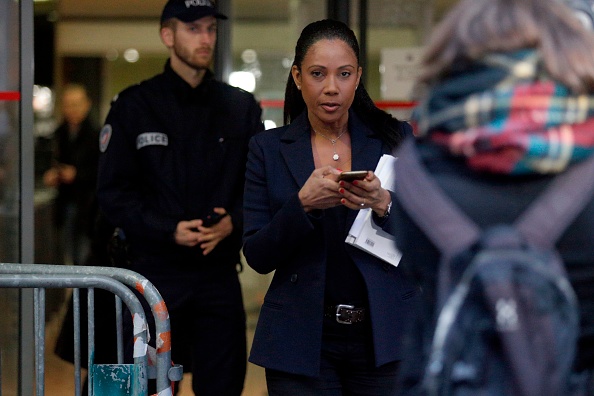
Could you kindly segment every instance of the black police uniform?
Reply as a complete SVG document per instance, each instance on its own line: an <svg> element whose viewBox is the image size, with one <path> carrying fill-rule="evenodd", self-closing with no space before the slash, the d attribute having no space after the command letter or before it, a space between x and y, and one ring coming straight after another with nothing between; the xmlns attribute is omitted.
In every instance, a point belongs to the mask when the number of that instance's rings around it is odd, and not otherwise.
<svg viewBox="0 0 594 396"><path fill-rule="evenodd" d="M243 189L248 142L251 136L262 129L261 108L250 93L215 80L209 70L200 85L194 89L174 72L168 61L163 73L123 91L113 102L100 136L100 158L98 180L98 197L100 206L109 221L123 229L129 244L131 269L147 277L161 292L169 310L172 330L172 357L175 363L183 363L185 371L192 371L194 392L201 395L240 395L244 380L246 367L245 315L236 267L241 246ZM230 213L233 224L233 233L218 244L210 254L203 256L200 247L189 248L175 244L174 233L178 222L205 217L215 207L223 207Z"/></svg>

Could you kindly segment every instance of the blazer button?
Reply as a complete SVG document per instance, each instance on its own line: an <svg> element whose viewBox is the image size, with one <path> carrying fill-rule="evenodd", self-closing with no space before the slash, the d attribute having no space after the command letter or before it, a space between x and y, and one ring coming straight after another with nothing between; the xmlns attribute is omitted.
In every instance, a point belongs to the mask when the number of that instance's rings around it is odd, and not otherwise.
<svg viewBox="0 0 594 396"><path fill-rule="evenodd" d="M296 283L298 279L298 275L296 274L292 274L290 280L292 283Z"/></svg>
<svg viewBox="0 0 594 396"><path fill-rule="evenodd" d="M386 271L390 271L391 267L390 269L391 265L390 264L384 263L383 265L383 269Z"/></svg>

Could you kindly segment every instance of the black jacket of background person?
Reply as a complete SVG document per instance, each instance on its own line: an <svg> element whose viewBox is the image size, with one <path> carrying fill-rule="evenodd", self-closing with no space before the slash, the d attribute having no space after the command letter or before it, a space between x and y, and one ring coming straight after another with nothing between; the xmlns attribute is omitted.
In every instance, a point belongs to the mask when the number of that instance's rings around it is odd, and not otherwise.
<svg viewBox="0 0 594 396"><path fill-rule="evenodd" d="M503 223L510 224L541 194L554 178L554 175L527 175L523 176L497 175L474 172L467 167L464 159L452 156L429 142L418 145L423 163L438 184L460 209L483 229L489 226ZM594 205L594 196L591 201L556 243L556 247L562 258L579 301L581 313L581 335L579 341L576 363L576 370L594 369L594 281ZM422 315L417 318L429 320L433 317L436 298L439 253L437 249L404 211L396 199L391 209L390 221L399 227L393 227L398 246L413 265L406 269L412 271L424 290L422 297ZM412 356L407 356L412 370L423 370L413 363L420 346L413 343L409 350ZM418 330L414 335L419 336Z"/></svg>
<svg viewBox="0 0 594 396"><path fill-rule="evenodd" d="M96 213L96 194L97 168L99 153L97 146L97 142L99 134L99 129L87 117L82 123L76 137L72 140L65 121L57 128L54 135L55 143L54 160L61 164L73 165L77 171L74 181L70 184L60 184L58 188L58 194L56 198L56 214L55 219L58 226L63 224L66 206L73 203L76 209L75 223L76 231L89 235L92 231Z"/></svg>
<svg viewBox="0 0 594 396"><path fill-rule="evenodd" d="M219 266L223 264L236 265L239 261L243 216L242 211L243 191L248 142L249 138L262 129L261 110L252 94L213 79L212 73L208 71L200 85L194 89L174 72L168 61L163 73L125 90L115 98L100 135L100 156L98 180L98 196L100 208L111 223L122 228L129 242L132 257L163 255L196 269L196 264ZM177 245L174 240L174 232L179 221L204 218L213 207L223 207L232 215L233 233L220 242L209 255L203 256L199 246L190 248Z"/></svg>

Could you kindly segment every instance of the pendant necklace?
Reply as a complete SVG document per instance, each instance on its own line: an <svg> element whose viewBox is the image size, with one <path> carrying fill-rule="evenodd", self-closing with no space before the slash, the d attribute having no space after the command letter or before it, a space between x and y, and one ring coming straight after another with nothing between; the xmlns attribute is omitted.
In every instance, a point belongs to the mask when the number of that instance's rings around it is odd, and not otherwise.
<svg viewBox="0 0 594 396"><path fill-rule="evenodd" d="M332 139L325 135L316 131L316 130L312 128L312 129L316 135L317 134L330 141L332 145L333 151L333 157L332 157L334 161L339 161L340 157L336 150L336 146L335 148L336 143L342 136L346 131L346 129L342 132L334 139Z"/></svg>

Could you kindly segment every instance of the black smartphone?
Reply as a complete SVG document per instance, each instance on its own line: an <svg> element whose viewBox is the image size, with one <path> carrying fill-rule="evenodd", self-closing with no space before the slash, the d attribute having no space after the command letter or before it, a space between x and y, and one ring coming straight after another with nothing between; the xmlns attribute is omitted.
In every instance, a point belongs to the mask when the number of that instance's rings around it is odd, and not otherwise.
<svg viewBox="0 0 594 396"><path fill-rule="evenodd" d="M215 212L210 212L203 220L203 224L201 224L205 227L210 227L218 223L223 218L228 215L228 213L220 214L219 214Z"/></svg>
<svg viewBox="0 0 594 396"><path fill-rule="evenodd" d="M343 171L338 177L338 181L344 180L345 181L361 180L365 178L367 176L368 172L369 171Z"/></svg>

